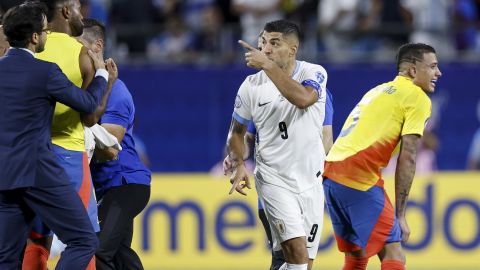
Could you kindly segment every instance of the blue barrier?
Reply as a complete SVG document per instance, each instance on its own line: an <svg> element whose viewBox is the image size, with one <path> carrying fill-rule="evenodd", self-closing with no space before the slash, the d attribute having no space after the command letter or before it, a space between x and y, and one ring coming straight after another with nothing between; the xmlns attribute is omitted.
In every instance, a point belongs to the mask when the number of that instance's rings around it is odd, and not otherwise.
<svg viewBox="0 0 480 270"><path fill-rule="evenodd" d="M232 112L234 99L238 88L246 76L255 71L242 66L196 67L125 66L120 68L120 76L132 92L136 106L136 124L135 131L144 141L147 146L152 165L152 170L162 172L198 172L207 171L222 158L223 150ZM480 97L480 92L477 85L477 79L480 73L480 66L476 64L450 64L441 68L443 76L437 84L437 94L446 97L446 103L443 108L439 125L435 130L440 140L440 148L438 154L439 169L452 170L464 169L469 145L475 129L479 126L475 112L476 104ZM380 83L393 79L396 73L393 64L350 64L346 65L325 65L329 75L328 88L332 90L334 101L334 134L338 135L344 120L365 91Z"/></svg>

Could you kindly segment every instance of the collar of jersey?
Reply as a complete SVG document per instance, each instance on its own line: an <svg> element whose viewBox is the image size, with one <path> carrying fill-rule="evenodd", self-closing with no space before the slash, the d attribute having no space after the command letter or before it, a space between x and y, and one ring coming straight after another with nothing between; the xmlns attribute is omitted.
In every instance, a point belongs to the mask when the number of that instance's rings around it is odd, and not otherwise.
<svg viewBox="0 0 480 270"><path fill-rule="evenodd" d="M68 34L60 32L56 32L52 31L52 33L51 31L49 35L48 33L48 37L57 36L61 36L72 37L68 35Z"/></svg>
<svg viewBox="0 0 480 270"><path fill-rule="evenodd" d="M394 81L397 81L398 83L402 83L410 85L415 89L419 90L423 92L423 90L418 86L414 84L412 79L404 76L398 75L395 79Z"/></svg>

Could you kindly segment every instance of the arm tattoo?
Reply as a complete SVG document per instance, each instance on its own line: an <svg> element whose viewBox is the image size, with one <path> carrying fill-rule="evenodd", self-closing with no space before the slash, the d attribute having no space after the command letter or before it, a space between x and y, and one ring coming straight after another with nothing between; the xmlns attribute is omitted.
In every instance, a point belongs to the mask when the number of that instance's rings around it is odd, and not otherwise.
<svg viewBox="0 0 480 270"><path fill-rule="evenodd" d="M404 191L400 191L399 195L401 195L397 198L396 199L396 203L397 213L404 213L404 210L405 212L408 197L408 193Z"/></svg>
<svg viewBox="0 0 480 270"><path fill-rule="evenodd" d="M236 133L238 134L242 133L244 134L246 132L247 126L245 126L238 122L237 120L233 119L231 125L231 127L232 133Z"/></svg>
<svg viewBox="0 0 480 270"><path fill-rule="evenodd" d="M232 164L232 168L236 168L239 165L243 163L244 143L244 136L247 130L247 126L243 125L235 119L232 119L230 130L227 140L227 148L230 159Z"/></svg>
<svg viewBox="0 0 480 270"><path fill-rule="evenodd" d="M412 141L411 139L404 139L402 142L402 150L403 150L410 154L414 156L416 156L417 148L417 140ZM408 136L410 135L405 135Z"/></svg>
<svg viewBox="0 0 480 270"><path fill-rule="evenodd" d="M406 206L410 190L413 180L415 172L415 163L416 153L419 137L418 135L404 135L402 139L401 149L397 163L397 167L395 175L395 184L396 206L396 210L397 216L401 216L405 215Z"/></svg>

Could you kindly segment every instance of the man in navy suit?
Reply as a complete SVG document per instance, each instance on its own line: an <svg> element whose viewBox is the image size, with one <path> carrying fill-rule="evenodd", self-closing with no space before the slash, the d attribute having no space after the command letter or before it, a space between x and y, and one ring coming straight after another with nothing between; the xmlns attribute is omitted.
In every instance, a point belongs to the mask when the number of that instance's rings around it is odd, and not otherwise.
<svg viewBox="0 0 480 270"><path fill-rule="evenodd" d="M11 9L4 15L3 24L4 32L11 47L5 56L0 58L0 270L16 270L19 265L18 261L22 248L26 241L31 221L37 214L58 236L67 246L55 269L84 270L95 252L98 241L81 200L70 183L64 170L57 164L56 157L52 149L50 129L55 102L61 102L81 112L89 113L95 111L106 91L108 80L115 80L117 76L116 64L110 59L106 61L107 71L101 56L89 52L97 70L95 78L86 91L75 87L65 76L56 64L34 59L34 52L42 52L46 40L47 24L44 6L36 2L29 2Z"/></svg>

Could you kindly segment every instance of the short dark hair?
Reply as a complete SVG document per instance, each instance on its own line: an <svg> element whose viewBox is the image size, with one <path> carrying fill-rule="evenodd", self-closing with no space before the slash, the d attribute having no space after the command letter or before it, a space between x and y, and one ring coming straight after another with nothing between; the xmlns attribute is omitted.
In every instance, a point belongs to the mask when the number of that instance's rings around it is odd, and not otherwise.
<svg viewBox="0 0 480 270"><path fill-rule="evenodd" d="M298 39L300 39L300 35L301 35L299 28L295 23L285 20L276 20L278 21L267 22L264 28L264 31L269 32L279 32L283 34L284 35L293 35Z"/></svg>
<svg viewBox="0 0 480 270"><path fill-rule="evenodd" d="M81 21L83 21L84 27L84 35L87 31L89 33L86 35L90 35L94 38L97 39L101 39L105 41L106 29L104 24L97 20L92 18L85 18Z"/></svg>
<svg viewBox="0 0 480 270"><path fill-rule="evenodd" d="M420 43L409 43L402 45L398 50L398 52L396 58L396 62L397 70L400 70L400 66L402 62L407 62L415 64L417 60L418 61L424 60L423 59L423 55L426 53L436 53L435 49L431 46L426 44Z"/></svg>
<svg viewBox="0 0 480 270"><path fill-rule="evenodd" d="M27 48L33 33L41 33L43 29L43 21L46 15L46 9L45 5L37 1L30 1L23 4L11 8L4 14L3 23L4 33L11 47Z"/></svg>
<svg viewBox="0 0 480 270"><path fill-rule="evenodd" d="M38 0L45 4L47 8L47 12L46 13L48 22L51 22L54 18L55 14L55 10L56 10L59 3L64 3L70 0Z"/></svg>

